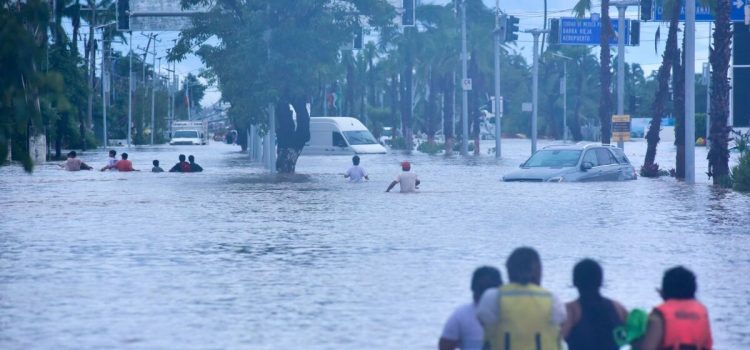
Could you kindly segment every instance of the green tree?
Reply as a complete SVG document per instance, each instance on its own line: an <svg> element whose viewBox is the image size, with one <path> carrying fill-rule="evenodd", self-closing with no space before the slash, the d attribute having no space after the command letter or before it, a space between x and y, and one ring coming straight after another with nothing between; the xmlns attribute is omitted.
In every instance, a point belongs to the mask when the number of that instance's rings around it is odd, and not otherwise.
<svg viewBox="0 0 750 350"><path fill-rule="evenodd" d="M240 128L254 124L267 128L267 106L272 102L276 118L277 152L276 169L282 173L294 173L299 154L310 136L307 104L315 94L320 72L339 62L340 47L353 39L354 28L364 25L363 20L373 27L388 25L394 14L393 8L384 0L342 0L338 1L292 0L264 0L245 2L220 0L210 3L211 11L194 19L194 28L183 31L170 57L180 59L190 52L195 52L203 61L209 72L216 80L224 100L230 104L229 115ZM210 5L206 0L183 0L184 7L199 4ZM242 135L246 130L238 130Z"/></svg>
<svg viewBox="0 0 750 350"><path fill-rule="evenodd" d="M710 129L709 134L710 149L707 156L709 163L708 176L713 178L714 185L729 186L729 135L732 127L728 126L729 110L729 96L730 90L728 74L731 51L731 24L729 16L731 7L731 0L709 0L715 18L714 23L713 41L714 45L710 50L709 59L712 68L711 81Z"/></svg>

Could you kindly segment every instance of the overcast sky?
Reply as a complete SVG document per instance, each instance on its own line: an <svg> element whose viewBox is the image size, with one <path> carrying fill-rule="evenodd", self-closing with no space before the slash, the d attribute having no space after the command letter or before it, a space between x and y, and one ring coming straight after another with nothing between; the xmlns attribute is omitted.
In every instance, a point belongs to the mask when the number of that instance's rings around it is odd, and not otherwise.
<svg viewBox="0 0 750 350"><path fill-rule="evenodd" d="M641 24L641 47L626 47L625 58L628 63L638 63L642 65L647 75L658 68L666 37L666 25L658 22L650 22ZM500 7L503 11L520 19L519 26L521 30L536 28L541 28L543 23L543 1L512 1L504 0L500 2ZM703 62L707 62L708 54L708 47L709 27L708 23L696 23L696 71L701 72ZM575 1L571 0L548 0L548 18L571 17ZM189 73L197 74L203 66L199 58L191 56L177 64L177 72L182 78ZM178 37L178 32L158 32L161 42L157 43L157 57L162 57L166 55L166 51ZM532 42L531 34L520 33L516 48L530 61ZM220 93L216 87L209 87L202 103L205 107L220 100ZM133 48L146 47L147 38L139 32L133 32ZM654 36L657 29L661 24L662 28L662 35L658 53L654 52ZM636 7L630 7L625 18L638 19L638 11ZM450 3L450 0L422 0L423 3L442 4ZM488 7L495 7L495 0L483 0ZM609 12L613 18L617 18L617 9L613 8ZM598 12L599 1L594 0L595 12ZM127 46L123 45L119 48L127 52ZM162 72L166 74L165 67L162 63ZM388 0L397 2L399 0Z"/></svg>

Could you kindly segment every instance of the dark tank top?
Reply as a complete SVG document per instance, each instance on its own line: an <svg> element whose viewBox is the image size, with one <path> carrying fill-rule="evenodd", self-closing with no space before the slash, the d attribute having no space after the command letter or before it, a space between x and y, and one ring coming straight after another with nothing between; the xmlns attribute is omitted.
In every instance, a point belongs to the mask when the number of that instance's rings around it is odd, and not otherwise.
<svg viewBox="0 0 750 350"><path fill-rule="evenodd" d="M586 302L579 301L581 308L581 317L579 321L571 330L569 334L566 338L569 350L617 350L620 348L614 343L613 329L622 323L618 314L612 301L608 299L600 297Z"/></svg>

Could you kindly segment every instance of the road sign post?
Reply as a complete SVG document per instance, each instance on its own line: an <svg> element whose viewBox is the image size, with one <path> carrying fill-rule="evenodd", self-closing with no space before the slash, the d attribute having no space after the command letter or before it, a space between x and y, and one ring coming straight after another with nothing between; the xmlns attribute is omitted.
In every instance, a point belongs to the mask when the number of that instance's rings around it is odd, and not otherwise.
<svg viewBox="0 0 750 350"><path fill-rule="evenodd" d="M612 115L612 141L622 142L630 140L631 124L631 120L630 115Z"/></svg>

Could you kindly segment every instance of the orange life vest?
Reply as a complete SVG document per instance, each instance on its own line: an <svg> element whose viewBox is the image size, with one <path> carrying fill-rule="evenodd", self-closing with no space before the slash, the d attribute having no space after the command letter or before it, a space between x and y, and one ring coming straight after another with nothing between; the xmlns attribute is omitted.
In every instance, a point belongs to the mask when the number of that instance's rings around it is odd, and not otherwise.
<svg viewBox="0 0 750 350"><path fill-rule="evenodd" d="M670 299L665 302L656 308L660 313L664 321L664 333L659 349L670 350L688 349L707 350L712 350L712 339L707 310L701 303L694 299L688 299L684 300L676 299Z"/></svg>

